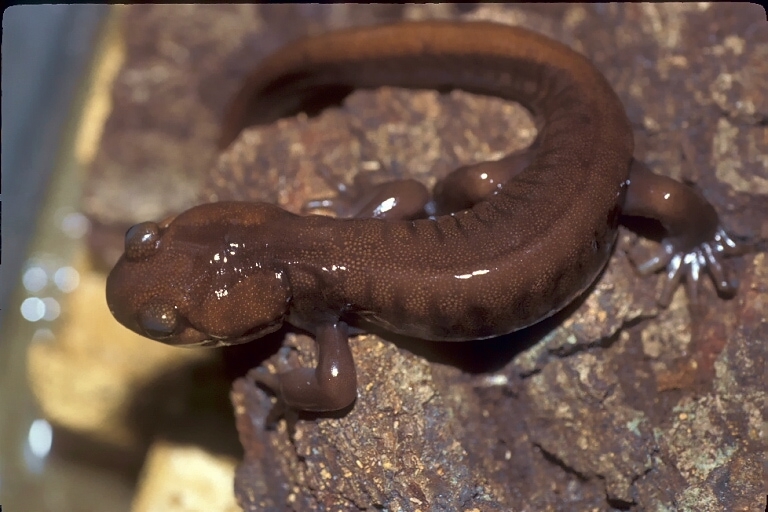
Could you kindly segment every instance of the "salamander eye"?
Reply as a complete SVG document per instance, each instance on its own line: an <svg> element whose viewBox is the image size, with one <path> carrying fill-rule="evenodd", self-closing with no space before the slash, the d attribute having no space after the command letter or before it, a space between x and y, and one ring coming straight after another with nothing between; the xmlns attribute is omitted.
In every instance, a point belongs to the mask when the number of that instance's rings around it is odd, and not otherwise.
<svg viewBox="0 0 768 512"><path fill-rule="evenodd" d="M175 333L179 324L179 316L175 306L169 304L162 301L152 301L144 306L140 312L138 318L139 325L148 337L157 340L162 340L171 336Z"/></svg>
<svg viewBox="0 0 768 512"><path fill-rule="evenodd" d="M144 222L135 225L128 229L125 236L125 255L127 259L134 261L147 259L156 251L159 245L160 237L160 230L158 225L153 222Z"/></svg>

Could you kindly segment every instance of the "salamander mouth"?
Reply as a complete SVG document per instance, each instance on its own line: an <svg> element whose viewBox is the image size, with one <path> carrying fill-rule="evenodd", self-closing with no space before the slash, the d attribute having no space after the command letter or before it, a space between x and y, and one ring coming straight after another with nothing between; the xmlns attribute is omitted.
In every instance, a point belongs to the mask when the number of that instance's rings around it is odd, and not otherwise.
<svg viewBox="0 0 768 512"><path fill-rule="evenodd" d="M211 337L209 336L205 339L197 342L187 343L178 346L186 348L216 348L242 344L254 340L256 337L252 335L244 335L239 337L225 338Z"/></svg>
<svg viewBox="0 0 768 512"><path fill-rule="evenodd" d="M282 326L282 319L250 330L240 336L228 337L220 337L209 335L205 335L205 339L179 345L185 347L194 347L215 348L243 344L254 340L260 338L277 330Z"/></svg>
<svg viewBox="0 0 768 512"><path fill-rule="evenodd" d="M236 341L213 339L208 339L203 341L196 345L185 345L188 347L214 348L222 347L231 345L236 344L243 343L246 341Z"/></svg>

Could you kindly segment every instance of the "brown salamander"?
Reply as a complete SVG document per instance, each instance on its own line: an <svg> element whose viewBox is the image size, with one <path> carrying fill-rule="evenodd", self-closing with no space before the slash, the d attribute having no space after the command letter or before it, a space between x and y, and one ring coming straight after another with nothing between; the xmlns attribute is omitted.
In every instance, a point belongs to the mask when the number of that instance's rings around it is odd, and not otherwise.
<svg viewBox="0 0 768 512"><path fill-rule="evenodd" d="M556 313L584 291L600 274L615 244L620 213L658 219L668 232L656 257L639 268L644 273L666 268L668 282L660 300L665 303L684 276L692 299L705 269L720 292L733 292L737 284L727 276L721 260L735 245L720 226L715 209L693 189L652 173L633 158L633 133L620 99L600 72L586 58L562 44L525 29L491 23L427 21L345 30L292 42L262 62L235 97L227 114L221 141L226 148L246 125L267 123L302 110L325 97L386 85L410 88L458 89L517 101L531 111L540 126L536 142L528 151L458 169L437 185L434 195L435 216L411 219L430 200L414 181L382 187L353 218L296 215L266 203L223 202L200 205L162 223L146 222L132 227L125 236L125 252L107 279L107 301L115 318L136 333L176 346L220 346L252 341L288 322L317 336L318 367L289 369L276 375L262 370L258 378L291 407L309 410L336 410L351 404L357 395L355 367L348 345L349 323L364 319L397 333L431 340L460 341L493 337L521 329Z"/></svg>

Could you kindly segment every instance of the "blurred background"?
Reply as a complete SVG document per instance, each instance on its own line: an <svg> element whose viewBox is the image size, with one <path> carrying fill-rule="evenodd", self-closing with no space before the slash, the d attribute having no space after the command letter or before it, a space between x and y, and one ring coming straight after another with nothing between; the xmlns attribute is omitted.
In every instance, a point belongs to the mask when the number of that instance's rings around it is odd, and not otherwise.
<svg viewBox="0 0 768 512"><path fill-rule="evenodd" d="M0 275L0 327L7 316L12 291L15 286L47 192L48 179L56 166L68 118L75 108L78 88L83 82L83 76L93 55L98 34L107 10L107 6L41 5L37 6L11 6L3 14L2 59L3 64L2 83L2 195L4 215L2 219L3 251Z"/></svg>
<svg viewBox="0 0 768 512"><path fill-rule="evenodd" d="M72 153L73 136L82 108L84 93L110 8L103 5L33 5L9 7L3 14L2 51L2 261L0 268L0 502L8 510L128 510L132 489L129 480L100 475L98 470L51 455L55 440L53 426L44 418L29 387L27 376L27 349L33 341L54 338L62 312L63 297L79 286L79 273L72 265L72 257L87 230L87 221L76 209L82 176Z"/></svg>

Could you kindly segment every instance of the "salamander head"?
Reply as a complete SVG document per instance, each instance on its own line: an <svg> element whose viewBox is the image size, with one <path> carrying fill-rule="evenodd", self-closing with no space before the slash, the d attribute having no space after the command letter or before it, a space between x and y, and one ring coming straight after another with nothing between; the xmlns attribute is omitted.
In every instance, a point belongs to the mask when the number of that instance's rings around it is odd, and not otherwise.
<svg viewBox="0 0 768 512"><path fill-rule="evenodd" d="M178 346L221 346L247 342L279 329L288 311L291 294L282 270L276 262L269 238L274 232L274 216L284 213L271 211L274 206L256 203L212 203L193 208L161 223L144 222L130 228L125 235L125 252L109 275L106 289L107 303L114 317L127 328L151 339Z"/></svg>

